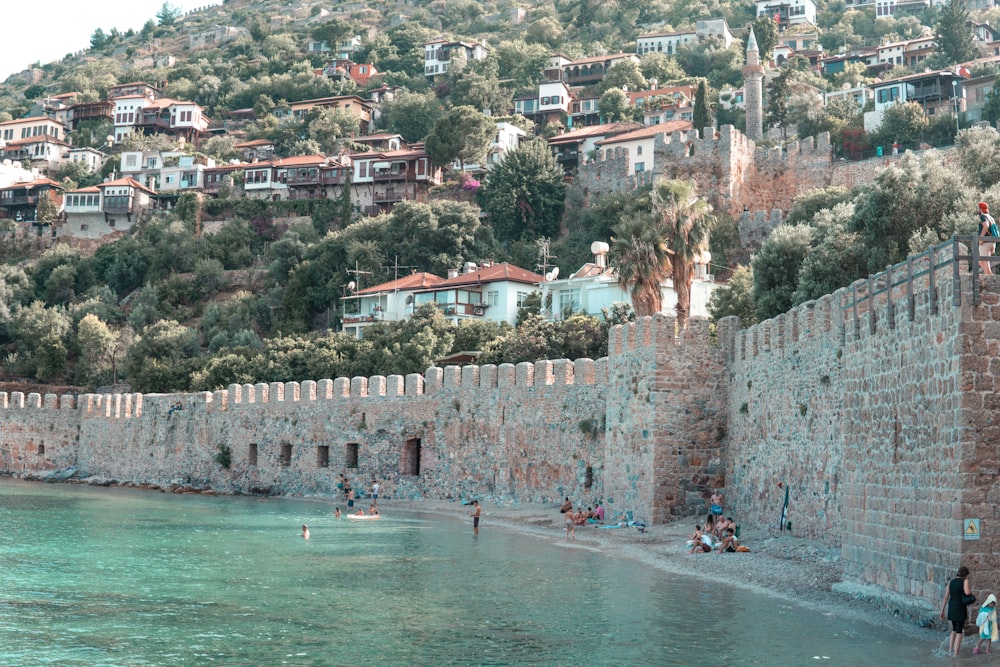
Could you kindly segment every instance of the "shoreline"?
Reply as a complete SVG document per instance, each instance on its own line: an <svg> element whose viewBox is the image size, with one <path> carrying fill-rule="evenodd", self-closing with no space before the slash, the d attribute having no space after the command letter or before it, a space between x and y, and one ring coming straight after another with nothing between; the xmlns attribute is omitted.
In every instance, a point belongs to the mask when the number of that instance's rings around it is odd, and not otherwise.
<svg viewBox="0 0 1000 667"><path fill-rule="evenodd" d="M944 652L948 636L946 624L938 618L938 610L922 600L880 597L869 588L844 582L839 550L790 534L778 535L754 528L741 528L741 543L751 548L749 553L720 554L716 553L690 554L685 542L699 518L692 517L675 522L649 527L641 534L635 528L601 529L597 525L577 526L575 546L598 551L609 557L625 557L661 571L682 576L713 580L722 585L741 588L799 604L814 610L886 628L917 641L926 642L931 653ZM483 512L479 530L488 532L491 526L555 542L566 542L562 518L556 505L517 504L502 508L480 500ZM379 507L384 513L393 509L424 512L471 523L469 508L458 501L379 499ZM317 500L338 504L337 500L316 496ZM966 634L966 642L975 637Z"/></svg>

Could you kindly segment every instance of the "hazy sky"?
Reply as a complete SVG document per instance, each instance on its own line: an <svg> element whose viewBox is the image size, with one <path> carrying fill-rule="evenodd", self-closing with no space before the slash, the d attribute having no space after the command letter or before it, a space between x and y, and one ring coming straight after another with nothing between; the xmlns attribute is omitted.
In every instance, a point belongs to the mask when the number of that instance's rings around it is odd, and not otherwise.
<svg viewBox="0 0 1000 667"><path fill-rule="evenodd" d="M164 4L164 0L131 0L116 2L105 0L90 2L83 0L50 0L36 4L28 0L3 0L4 28L3 37L0 41L0 81L38 61L43 64L61 59L67 54L89 47L91 36L98 27L106 33L115 27L123 33L131 28L137 31L150 19L156 20L156 15ZM171 0L169 4L184 11L219 4L222 0Z"/></svg>

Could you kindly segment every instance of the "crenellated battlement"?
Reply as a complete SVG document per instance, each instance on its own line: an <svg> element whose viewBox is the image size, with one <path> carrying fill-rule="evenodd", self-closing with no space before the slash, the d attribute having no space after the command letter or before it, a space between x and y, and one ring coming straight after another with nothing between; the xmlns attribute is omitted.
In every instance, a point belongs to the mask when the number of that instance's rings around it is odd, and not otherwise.
<svg viewBox="0 0 1000 667"><path fill-rule="evenodd" d="M559 388L576 385L605 385L608 379L607 358L569 360L563 359L500 365L431 367L423 374L343 378L280 383L233 384L224 390L183 394L84 394L80 396L13 392L0 392L0 409L17 410L79 410L84 418L124 418L141 417L145 409L170 414L183 411L204 411L215 412L266 404L270 405L385 398L411 398L443 393L524 388Z"/></svg>

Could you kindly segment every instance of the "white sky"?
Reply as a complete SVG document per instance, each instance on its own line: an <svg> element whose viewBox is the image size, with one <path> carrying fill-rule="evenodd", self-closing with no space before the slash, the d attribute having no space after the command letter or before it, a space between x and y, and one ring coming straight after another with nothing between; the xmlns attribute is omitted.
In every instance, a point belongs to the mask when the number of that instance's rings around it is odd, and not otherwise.
<svg viewBox="0 0 1000 667"><path fill-rule="evenodd" d="M156 21L156 15L164 4L164 0L131 0L123 1L49 0L36 4L30 0L2 0L5 30L0 43L0 81L38 61L43 64L62 59L66 54L88 48L91 36L98 27L106 33L115 28L124 33L130 28L138 31L150 19ZM170 0L169 4L184 11L219 4L222 0Z"/></svg>

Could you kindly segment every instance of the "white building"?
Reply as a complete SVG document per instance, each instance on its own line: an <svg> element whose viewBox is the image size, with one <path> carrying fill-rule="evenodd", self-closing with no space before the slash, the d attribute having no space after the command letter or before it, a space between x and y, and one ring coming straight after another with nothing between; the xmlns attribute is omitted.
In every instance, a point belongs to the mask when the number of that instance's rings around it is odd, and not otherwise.
<svg viewBox="0 0 1000 667"><path fill-rule="evenodd" d="M632 173L636 173L655 170L654 157L655 135L663 134L670 135L676 132L686 132L692 129L692 123L687 120L675 120L664 123L648 126L601 140L596 142L596 147L603 150L619 148L627 151Z"/></svg>
<svg viewBox="0 0 1000 667"><path fill-rule="evenodd" d="M411 317L415 309L426 304L432 304L440 309L447 319L456 325L465 320L487 320L515 324L518 311L529 294L540 292L538 285L544 277L506 263L477 265L469 262L460 270L450 271L447 280L428 273L418 273L393 281L347 294L341 299L344 310L342 321L344 332L362 339L365 328L379 322L401 321ZM344 287L349 292L354 288L350 283Z"/></svg>
<svg viewBox="0 0 1000 667"><path fill-rule="evenodd" d="M450 41L443 39L438 39L424 45L425 53L425 76L432 77L446 73L455 59L464 59L465 61L484 60L490 51L486 45L475 42Z"/></svg>
<svg viewBox="0 0 1000 667"><path fill-rule="evenodd" d="M586 264L567 278L559 280L557 271L551 279L542 283L543 305L551 297L551 307L542 313L552 320L560 320L575 313L582 313L601 318L604 310L617 303L632 305L631 294L619 286L617 272L608 265L607 256L609 248L607 243L595 242L590 246L595 258L594 262ZM706 272L711 255L705 251L698 256L695 267L695 277L692 283L690 317L708 317L707 305L714 290L720 287ZM676 311L677 297L672 281L668 279L661 286L662 312L667 315Z"/></svg>
<svg viewBox="0 0 1000 667"><path fill-rule="evenodd" d="M345 295L341 299L343 311L342 326L344 332L357 338L363 338L364 329L380 322L395 322L407 319L413 314L415 295L417 291L440 284L444 279L429 273L423 272L409 275L399 279L354 292L354 283L345 284Z"/></svg>
<svg viewBox="0 0 1000 667"><path fill-rule="evenodd" d="M813 0L756 0L756 16L762 16L773 17L782 29L786 28L790 25L794 25L806 23L813 25L817 24L817 6Z"/></svg>
<svg viewBox="0 0 1000 667"><path fill-rule="evenodd" d="M98 150L90 147L74 147L69 149L66 155L66 162L83 163L89 173L94 173L100 170L103 166L106 160L105 154Z"/></svg>

